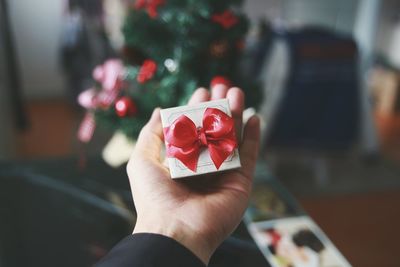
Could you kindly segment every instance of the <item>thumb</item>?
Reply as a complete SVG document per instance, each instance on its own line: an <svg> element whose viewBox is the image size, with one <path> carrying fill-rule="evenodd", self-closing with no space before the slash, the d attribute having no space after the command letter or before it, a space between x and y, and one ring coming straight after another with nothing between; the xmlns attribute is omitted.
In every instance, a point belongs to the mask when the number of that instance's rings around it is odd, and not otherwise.
<svg viewBox="0 0 400 267"><path fill-rule="evenodd" d="M248 121L245 126L243 136L243 140L239 150L242 166L242 171L245 176L249 178L252 178L255 167L257 160L259 151L260 139L260 120L257 115L253 115Z"/></svg>
<svg viewBox="0 0 400 267"><path fill-rule="evenodd" d="M136 143L134 153L138 153L139 157L151 158L159 160L160 158L160 153L163 143L163 131L160 114L160 108L156 108L153 112L151 117L147 124L143 127L140 133Z"/></svg>

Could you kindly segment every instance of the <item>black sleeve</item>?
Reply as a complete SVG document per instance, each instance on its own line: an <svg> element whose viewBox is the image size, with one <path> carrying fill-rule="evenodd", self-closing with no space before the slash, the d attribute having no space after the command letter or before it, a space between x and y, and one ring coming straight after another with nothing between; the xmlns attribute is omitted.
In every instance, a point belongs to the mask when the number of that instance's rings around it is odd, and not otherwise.
<svg viewBox="0 0 400 267"><path fill-rule="evenodd" d="M185 247L176 241L170 238L161 235L144 233L134 234L125 238L114 247L100 262L95 265L97 267L134 267L138 266L143 267L192 267L205 267L204 263Z"/></svg>

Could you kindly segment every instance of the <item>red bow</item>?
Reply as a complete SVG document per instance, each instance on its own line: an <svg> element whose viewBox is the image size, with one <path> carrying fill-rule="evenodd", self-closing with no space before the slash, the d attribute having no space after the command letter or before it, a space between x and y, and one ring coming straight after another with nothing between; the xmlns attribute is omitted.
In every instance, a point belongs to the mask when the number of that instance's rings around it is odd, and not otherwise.
<svg viewBox="0 0 400 267"><path fill-rule="evenodd" d="M203 127L196 128L196 125L187 116L182 115L175 120L171 126L164 128L164 133L167 144L167 156L179 159L186 167L195 172L197 167L198 160L202 147L207 147L209 151L210 156L216 167L218 170L221 165L232 153L237 146L235 133L234 120L225 113L218 109L214 108L207 108L203 116Z"/></svg>

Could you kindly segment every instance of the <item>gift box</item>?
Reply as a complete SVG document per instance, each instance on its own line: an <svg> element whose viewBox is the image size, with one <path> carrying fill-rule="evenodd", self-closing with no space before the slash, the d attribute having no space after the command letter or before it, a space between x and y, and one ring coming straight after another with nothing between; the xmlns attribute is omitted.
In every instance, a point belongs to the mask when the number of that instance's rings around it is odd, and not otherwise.
<svg viewBox="0 0 400 267"><path fill-rule="evenodd" d="M163 126L167 160L172 178L179 178L229 170L241 167L235 131L235 127L227 99L205 102L191 106L183 106L161 110L161 118Z"/></svg>

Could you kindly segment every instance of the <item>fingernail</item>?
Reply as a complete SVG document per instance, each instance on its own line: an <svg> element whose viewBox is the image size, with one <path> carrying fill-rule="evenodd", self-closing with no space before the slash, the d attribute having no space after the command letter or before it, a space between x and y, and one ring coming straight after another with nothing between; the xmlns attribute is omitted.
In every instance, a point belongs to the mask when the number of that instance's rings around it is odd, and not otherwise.
<svg viewBox="0 0 400 267"><path fill-rule="evenodd" d="M255 114L251 116L248 122L253 125L256 126L254 125L260 124L260 117L256 114Z"/></svg>

